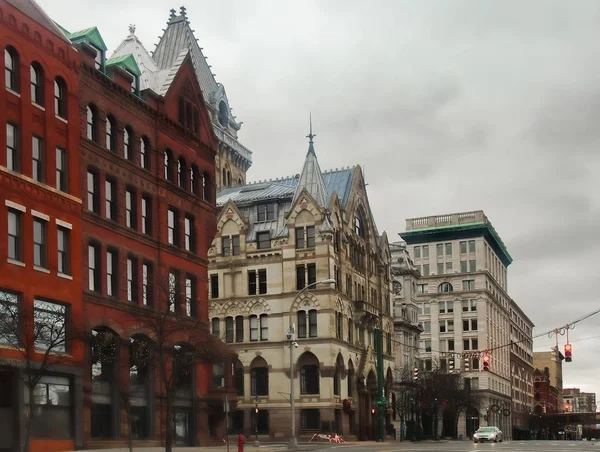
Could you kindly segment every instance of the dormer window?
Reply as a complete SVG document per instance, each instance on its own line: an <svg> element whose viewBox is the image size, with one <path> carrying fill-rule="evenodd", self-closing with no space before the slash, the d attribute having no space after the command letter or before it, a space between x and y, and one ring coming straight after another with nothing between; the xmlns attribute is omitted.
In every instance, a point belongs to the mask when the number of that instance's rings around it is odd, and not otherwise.
<svg viewBox="0 0 600 452"><path fill-rule="evenodd" d="M218 119L219 123L222 127L226 128L228 124L228 109L226 103L222 100L219 105L219 114Z"/></svg>
<svg viewBox="0 0 600 452"><path fill-rule="evenodd" d="M95 60L95 68L98 70L102 71L103 69L103 61L104 57L103 52L102 50L92 45L90 46L96 51Z"/></svg>
<svg viewBox="0 0 600 452"><path fill-rule="evenodd" d="M131 88L131 92L137 95L139 87L138 83L139 79L136 75L129 71L126 71L128 75L132 77Z"/></svg>
<svg viewBox="0 0 600 452"><path fill-rule="evenodd" d="M275 208L274 204L263 204L265 205L261 205L257 206L258 222L260 222L271 221L275 219Z"/></svg>
<svg viewBox="0 0 600 452"><path fill-rule="evenodd" d="M354 220L354 231L356 235L362 238L366 237L365 236L365 232L363 220L359 214L356 214Z"/></svg>

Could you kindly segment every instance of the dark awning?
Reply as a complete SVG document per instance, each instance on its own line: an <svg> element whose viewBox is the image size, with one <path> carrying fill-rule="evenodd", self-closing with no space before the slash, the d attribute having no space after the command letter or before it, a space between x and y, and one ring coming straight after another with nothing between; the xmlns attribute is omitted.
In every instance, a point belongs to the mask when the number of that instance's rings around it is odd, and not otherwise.
<svg viewBox="0 0 600 452"><path fill-rule="evenodd" d="M518 431L528 432L530 429L528 427L520 426L515 426L514 428Z"/></svg>

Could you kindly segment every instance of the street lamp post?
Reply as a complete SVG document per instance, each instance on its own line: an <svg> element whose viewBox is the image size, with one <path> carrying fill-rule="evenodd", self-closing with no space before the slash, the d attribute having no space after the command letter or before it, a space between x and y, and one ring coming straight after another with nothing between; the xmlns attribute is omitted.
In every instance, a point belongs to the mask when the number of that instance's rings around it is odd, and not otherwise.
<svg viewBox="0 0 600 452"><path fill-rule="evenodd" d="M291 418L291 436L288 449L297 449L298 445L296 435L295 405L294 382L293 374L294 368L294 348L298 347L296 339L295 327L293 321L293 309L296 302L305 291L320 284L327 284L336 283L335 279L330 278L312 283L306 286L297 293L291 304L289 314L289 328L287 336L287 341L289 342L290 354L290 396Z"/></svg>

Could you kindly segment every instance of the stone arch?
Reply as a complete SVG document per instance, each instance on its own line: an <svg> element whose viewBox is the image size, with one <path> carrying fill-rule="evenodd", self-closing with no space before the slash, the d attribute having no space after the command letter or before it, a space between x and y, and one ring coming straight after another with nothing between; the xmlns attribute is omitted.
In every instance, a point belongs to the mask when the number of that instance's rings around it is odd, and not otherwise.
<svg viewBox="0 0 600 452"><path fill-rule="evenodd" d="M377 394L377 378L374 369L372 369L368 372L366 380L366 389L370 392L372 396Z"/></svg>
<svg viewBox="0 0 600 452"><path fill-rule="evenodd" d="M336 298L334 301L334 309L338 312L344 315L346 315L346 310L344 309L344 305L340 297L336 297Z"/></svg>
<svg viewBox="0 0 600 452"><path fill-rule="evenodd" d="M320 209L314 202L309 202L305 203L299 202L306 197L307 201L311 199L306 190L307 189L303 189L299 197L293 210L289 214L288 218L291 223L295 223L298 216L301 212L305 211L310 214L314 217L313 223L315 223L321 219L322 217Z"/></svg>
<svg viewBox="0 0 600 452"><path fill-rule="evenodd" d="M295 300L291 308L292 313L302 309L320 309L320 303L318 299L314 294L306 292L303 295L301 299Z"/></svg>
<svg viewBox="0 0 600 452"><path fill-rule="evenodd" d="M257 368L270 368L270 367L266 360L261 356L256 356L251 362L249 367L252 369Z"/></svg>
<svg viewBox="0 0 600 452"><path fill-rule="evenodd" d="M271 310L269 305L264 298L260 297L262 298L257 298L253 299L248 302L248 314L261 314L265 313L270 314Z"/></svg>
<svg viewBox="0 0 600 452"><path fill-rule="evenodd" d="M223 210L224 214L221 215L217 224L217 228L219 232L223 235L223 227L228 221L232 221L236 224L239 231L245 231L246 229L245 225L237 209L233 203L229 203L231 204L226 205Z"/></svg>
<svg viewBox="0 0 600 452"><path fill-rule="evenodd" d="M224 236L234 235L239 233L240 228L236 221L232 219L227 219L223 224L221 228L221 235Z"/></svg>
<svg viewBox="0 0 600 452"><path fill-rule="evenodd" d="M315 223L317 219L314 216L312 212L305 208L303 208L296 216L294 222L296 226L309 225L311 225Z"/></svg>

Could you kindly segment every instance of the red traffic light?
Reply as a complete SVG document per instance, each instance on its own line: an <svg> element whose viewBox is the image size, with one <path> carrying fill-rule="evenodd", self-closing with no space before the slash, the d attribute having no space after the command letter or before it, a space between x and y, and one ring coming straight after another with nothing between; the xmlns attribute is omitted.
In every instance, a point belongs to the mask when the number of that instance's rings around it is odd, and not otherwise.
<svg viewBox="0 0 600 452"><path fill-rule="evenodd" d="M374 414L375 414L375 408L372 408L371 413Z"/></svg>
<svg viewBox="0 0 600 452"><path fill-rule="evenodd" d="M489 364L490 362L490 356L488 355L484 355L482 359L483 359L483 363L485 364Z"/></svg>
<svg viewBox="0 0 600 452"><path fill-rule="evenodd" d="M259 410L258 408L255 408L255 413L258 414Z"/></svg>
<svg viewBox="0 0 600 452"><path fill-rule="evenodd" d="M568 362L572 362L572 345L569 343L568 343L564 345L564 353L565 361Z"/></svg>
<svg viewBox="0 0 600 452"><path fill-rule="evenodd" d="M490 370L490 366L491 358L489 354L486 354L482 356L482 363L483 371L488 371Z"/></svg>

